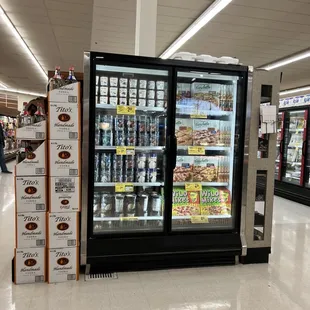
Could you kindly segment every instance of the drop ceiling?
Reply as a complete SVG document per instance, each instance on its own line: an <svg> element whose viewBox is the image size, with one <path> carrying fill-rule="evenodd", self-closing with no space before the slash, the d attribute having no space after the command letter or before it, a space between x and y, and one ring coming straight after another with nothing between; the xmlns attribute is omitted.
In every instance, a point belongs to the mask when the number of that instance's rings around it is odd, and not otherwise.
<svg viewBox="0 0 310 310"><path fill-rule="evenodd" d="M66 71L73 64L78 72L83 70L83 51L88 50L103 51L115 53L134 54L136 7L136 0L0 0L0 3L38 60L46 71L53 69L56 64ZM234 0L231 4L227 7L189 41L182 47L182 51L187 51L199 54L210 54L216 56L233 56L239 58L243 64L259 66L304 49L309 48L310 36L310 0ZM39 92L44 92L46 83L26 55L20 48L16 40L0 19L0 81L13 88ZM210 0L158 0L156 52L159 56L164 50L213 2ZM310 61L306 59L279 69L279 73L283 71L282 89L310 84L309 70Z"/></svg>

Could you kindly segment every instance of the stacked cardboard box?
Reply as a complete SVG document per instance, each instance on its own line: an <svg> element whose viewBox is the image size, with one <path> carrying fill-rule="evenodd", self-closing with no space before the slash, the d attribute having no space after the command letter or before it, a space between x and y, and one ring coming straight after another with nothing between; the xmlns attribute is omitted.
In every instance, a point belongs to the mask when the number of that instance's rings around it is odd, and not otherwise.
<svg viewBox="0 0 310 310"><path fill-rule="evenodd" d="M20 142L20 150L15 168L15 229L16 229L14 265L14 281L16 284L27 283L44 282L46 278L46 261L45 257L46 235L47 188L46 140L46 121L44 120L28 125L24 124L20 124L21 128L17 128L16 133L16 137Z"/></svg>
<svg viewBox="0 0 310 310"><path fill-rule="evenodd" d="M49 178L48 182L49 200L49 212L47 215L47 231L48 283L62 282L70 280L78 280L79 274L79 266L78 262L79 254L79 228L80 194L80 175L81 171L80 166L80 140L81 132L80 111L81 107L80 98L80 83L73 83L51 91L50 90L48 107L49 111L48 133L49 159Z"/></svg>

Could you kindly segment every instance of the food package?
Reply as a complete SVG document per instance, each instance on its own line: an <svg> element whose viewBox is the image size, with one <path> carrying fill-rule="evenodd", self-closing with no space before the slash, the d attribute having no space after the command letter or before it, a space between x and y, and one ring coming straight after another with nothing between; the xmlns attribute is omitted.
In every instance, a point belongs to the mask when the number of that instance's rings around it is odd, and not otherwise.
<svg viewBox="0 0 310 310"><path fill-rule="evenodd" d="M188 182L192 181L193 177L193 171L194 157L192 156L177 156L176 161L176 167L174 170L173 181L176 182Z"/></svg>
<svg viewBox="0 0 310 310"><path fill-rule="evenodd" d="M193 82L191 92L192 90L192 98L199 101L203 106L204 110L207 106L208 108L206 109L213 110L220 110L220 100L219 98L221 94L221 86L220 84L208 83L194 83ZM209 107L208 105L207 103L209 103Z"/></svg>
<svg viewBox="0 0 310 310"><path fill-rule="evenodd" d="M221 145L228 146L231 144L231 125L232 125L230 121L220 121L219 141L220 146Z"/></svg>
<svg viewBox="0 0 310 310"><path fill-rule="evenodd" d="M219 130L220 126L220 121L216 120L195 119L193 123L193 145L203 146L208 145L212 145L214 146L219 144L220 132Z"/></svg>
<svg viewBox="0 0 310 310"><path fill-rule="evenodd" d="M225 188L203 187L202 191L200 193L201 215L230 215L231 213L231 198L229 190Z"/></svg>
<svg viewBox="0 0 310 310"><path fill-rule="evenodd" d="M178 83L177 86L177 101L179 101L186 98L190 98L191 96L191 84L183 83Z"/></svg>
<svg viewBox="0 0 310 310"><path fill-rule="evenodd" d="M174 187L173 192L173 193L172 216L187 216L200 215L200 197L199 192L195 191L187 191L182 187Z"/></svg>
<svg viewBox="0 0 310 310"><path fill-rule="evenodd" d="M175 124L176 132L177 144L180 146L192 146L193 142L193 121L190 119L178 119L177 117Z"/></svg>
<svg viewBox="0 0 310 310"><path fill-rule="evenodd" d="M196 182L217 182L218 180L218 157L214 156L195 156L194 158L193 177L193 181Z"/></svg>

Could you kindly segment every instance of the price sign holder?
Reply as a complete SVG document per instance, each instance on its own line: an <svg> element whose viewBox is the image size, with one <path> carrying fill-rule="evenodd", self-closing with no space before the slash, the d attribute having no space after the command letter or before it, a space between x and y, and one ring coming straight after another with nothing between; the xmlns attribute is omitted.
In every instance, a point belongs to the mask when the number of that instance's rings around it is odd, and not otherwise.
<svg viewBox="0 0 310 310"><path fill-rule="evenodd" d="M209 223L208 216L191 216L191 223L196 224L205 223Z"/></svg>
<svg viewBox="0 0 310 310"><path fill-rule="evenodd" d="M131 183L119 183L115 185L115 192L133 192L134 190L134 185Z"/></svg>
<svg viewBox="0 0 310 310"><path fill-rule="evenodd" d="M188 154L191 155L205 155L205 148L200 146L189 146L188 149Z"/></svg>
<svg viewBox="0 0 310 310"><path fill-rule="evenodd" d="M135 155L135 147L132 147L128 146L130 147L117 146L116 149L116 155Z"/></svg>
<svg viewBox="0 0 310 310"><path fill-rule="evenodd" d="M201 191L202 189L202 184L200 183L185 183L185 190L188 191Z"/></svg>
<svg viewBox="0 0 310 310"><path fill-rule="evenodd" d="M126 115L135 115L136 113L136 107L134 106L117 106L117 114Z"/></svg>

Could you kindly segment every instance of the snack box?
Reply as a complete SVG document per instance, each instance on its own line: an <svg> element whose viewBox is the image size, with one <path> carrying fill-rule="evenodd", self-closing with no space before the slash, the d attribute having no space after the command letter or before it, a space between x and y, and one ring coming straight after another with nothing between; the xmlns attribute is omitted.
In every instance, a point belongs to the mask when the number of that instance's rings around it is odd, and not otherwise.
<svg viewBox="0 0 310 310"><path fill-rule="evenodd" d="M29 125L22 127L16 129L16 139L19 140L44 140L46 139L46 135L47 129L46 130L47 125L47 121L45 120L40 122Z"/></svg>
<svg viewBox="0 0 310 310"><path fill-rule="evenodd" d="M67 177L49 177L49 212L75 212L80 211L81 192L80 191L80 177L71 177L65 176Z"/></svg>
<svg viewBox="0 0 310 310"><path fill-rule="evenodd" d="M217 182L218 180L218 167L219 161L218 157L214 156L195 156L194 158L193 177L193 181L196 182Z"/></svg>
<svg viewBox="0 0 310 310"><path fill-rule="evenodd" d="M216 120L200 119L196 119L193 123L193 145L201 146L212 145L214 146L219 144L220 132L220 121Z"/></svg>
<svg viewBox="0 0 310 310"><path fill-rule="evenodd" d="M198 191L187 191L182 187L174 187L173 192L172 214L174 216L187 216L200 215L201 211L200 210L200 195Z"/></svg>
<svg viewBox="0 0 310 310"><path fill-rule="evenodd" d="M173 181L176 182L188 182L192 181L193 177L193 172L194 156L177 156L176 161L176 167L174 170Z"/></svg>
<svg viewBox="0 0 310 310"><path fill-rule="evenodd" d="M30 212L26 213L16 213L16 222L15 226L16 232L16 248L22 249L27 248L44 247L46 244L46 216L44 212Z"/></svg>
<svg viewBox="0 0 310 310"><path fill-rule="evenodd" d="M15 176L43 176L47 174L46 165L46 157L47 151L46 149L47 145L45 141L41 142L31 142L31 147L33 151L25 153L26 154L26 158L19 162L15 165ZM25 148L21 147L19 152L25 152Z"/></svg>
<svg viewBox="0 0 310 310"><path fill-rule="evenodd" d="M64 213L47 213L48 241L48 248L76 247L79 245L79 213L75 212L68 212Z"/></svg>
<svg viewBox="0 0 310 310"><path fill-rule="evenodd" d="M50 104L52 102L55 103L62 103L79 104L80 102L80 84L81 83L77 82L76 83L72 83L61 87L56 89L51 90L48 94L48 98Z"/></svg>
<svg viewBox="0 0 310 310"><path fill-rule="evenodd" d="M49 140L49 160L50 176L80 176L80 141L76 140Z"/></svg>
<svg viewBox="0 0 310 310"><path fill-rule="evenodd" d="M72 140L77 140L81 138L81 132L80 128L81 126L80 121L81 117L80 112L80 105L78 104L74 105L69 103L53 103L52 101L49 105L49 139L53 140L63 140L67 139Z"/></svg>
<svg viewBox="0 0 310 310"><path fill-rule="evenodd" d="M200 193L201 215L230 215L231 213L231 196L229 190L225 188L203 187L202 191Z"/></svg>
<svg viewBox="0 0 310 310"><path fill-rule="evenodd" d="M176 135L177 141L177 145L182 146L192 146L193 142L193 120L189 119L179 119L177 118L175 123Z"/></svg>
<svg viewBox="0 0 310 310"><path fill-rule="evenodd" d="M79 250L78 246L73 248L64 248L48 249L48 255L47 253L48 261L48 283L56 283L70 281L75 281L79 280Z"/></svg>
<svg viewBox="0 0 310 310"><path fill-rule="evenodd" d="M45 248L26 248L24 249L15 249L14 262L14 283L18 284L41 283L46 281L46 253Z"/></svg>
<svg viewBox="0 0 310 310"><path fill-rule="evenodd" d="M47 208L47 194L46 190L47 186L47 178L43 176L36 177L35 175L34 177L28 176L30 177L24 176L26 177L15 177L15 204L17 213L30 212L36 212L40 211L45 212Z"/></svg>
<svg viewBox="0 0 310 310"><path fill-rule="evenodd" d="M208 83L193 83L191 87L192 97L193 98L199 101L200 101L200 105L203 110L220 110L220 104L221 86L220 84Z"/></svg>
<svg viewBox="0 0 310 310"><path fill-rule="evenodd" d="M229 146L231 143L231 127L232 123L229 121L220 121L219 126L219 143L220 145Z"/></svg>

